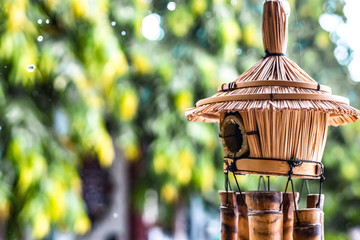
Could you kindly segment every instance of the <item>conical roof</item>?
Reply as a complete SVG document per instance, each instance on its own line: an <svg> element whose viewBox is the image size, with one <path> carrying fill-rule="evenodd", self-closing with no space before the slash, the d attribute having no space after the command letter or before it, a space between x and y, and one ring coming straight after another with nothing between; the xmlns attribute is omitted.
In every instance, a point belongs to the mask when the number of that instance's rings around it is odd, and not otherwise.
<svg viewBox="0 0 360 240"><path fill-rule="evenodd" d="M209 98L203 99L197 102L195 107L187 110L186 113L188 120L193 121L218 122L219 118L221 112L236 112L247 111L253 109L262 110L271 109L278 110L289 109L303 111L318 111L325 112L330 114L328 125L332 125L337 126L356 121L360 116L360 112L349 105L349 100L344 97L332 95L330 87L319 84L295 63L285 56L287 40L287 25L288 13L283 1L273 0L264 2L263 24L262 28L263 34L263 42L266 56L248 70L242 74L234 81L230 83L221 85L216 94Z"/></svg>

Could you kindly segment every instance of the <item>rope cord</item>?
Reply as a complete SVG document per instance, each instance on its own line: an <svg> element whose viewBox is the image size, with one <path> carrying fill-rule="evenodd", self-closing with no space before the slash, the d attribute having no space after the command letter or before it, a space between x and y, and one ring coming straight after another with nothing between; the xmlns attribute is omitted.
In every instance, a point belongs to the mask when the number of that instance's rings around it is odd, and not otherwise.
<svg viewBox="0 0 360 240"><path fill-rule="evenodd" d="M239 185L234 171L232 172L237 186L239 191L241 200L244 206L247 208L247 206L242 194L242 192Z"/></svg>
<svg viewBox="0 0 360 240"><path fill-rule="evenodd" d="M270 191L270 176L267 176L268 182L268 191Z"/></svg>
<svg viewBox="0 0 360 240"><path fill-rule="evenodd" d="M301 199L303 190L304 182L306 185L307 193L309 196L310 192L308 181L308 179L303 179L300 190L300 193L299 198L301 202L302 197Z"/></svg>
<svg viewBox="0 0 360 240"><path fill-rule="evenodd" d="M226 176L225 180L228 182L224 184L227 185L231 187L231 185L228 179L228 172L230 171L232 173L238 189L242 203L247 207L247 206L244 199L242 195L242 192L239 184L236 177L235 170L236 172L235 157L234 160L230 166L226 160L225 162L227 166L226 171Z"/></svg>
<svg viewBox="0 0 360 240"><path fill-rule="evenodd" d="M319 181L320 182L319 186L320 184L319 189L319 194L318 201L316 205L316 208L320 208L320 204L322 191L322 185L325 180L325 178L323 174L322 173Z"/></svg>
<svg viewBox="0 0 360 240"><path fill-rule="evenodd" d="M284 193L285 195L281 204L280 205L280 211L282 208L283 204L286 197L286 194L289 183L290 181L292 190L294 205L295 214L297 221L297 223L295 224L299 225L300 223L299 217L298 217L296 200L295 196L294 185L292 177L293 173L293 168L300 166L303 163L299 160L295 159L293 160L287 161L287 162L289 165L288 179L286 185Z"/></svg>
<svg viewBox="0 0 360 240"><path fill-rule="evenodd" d="M265 56L263 56L263 60L264 59L271 56L285 56L285 54L283 53L270 53L266 48L265 52Z"/></svg>
<svg viewBox="0 0 360 240"><path fill-rule="evenodd" d="M228 191L229 185L231 189L231 186L229 182L228 174L228 170L225 174L224 172L225 176L225 183L226 199L226 205L227 205L231 204L229 202L228 195Z"/></svg>
<svg viewBox="0 0 360 240"><path fill-rule="evenodd" d="M260 191L261 184L261 180L263 182L264 190L265 192L267 190L265 180L265 178L261 175L260 177L259 175L258 186L258 191Z"/></svg>

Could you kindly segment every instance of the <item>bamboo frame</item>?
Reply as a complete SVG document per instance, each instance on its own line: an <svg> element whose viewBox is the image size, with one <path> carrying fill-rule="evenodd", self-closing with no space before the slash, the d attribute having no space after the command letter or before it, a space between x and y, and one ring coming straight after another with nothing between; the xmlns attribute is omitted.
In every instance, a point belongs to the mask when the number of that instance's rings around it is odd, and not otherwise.
<svg viewBox="0 0 360 240"><path fill-rule="evenodd" d="M237 170L234 172L237 174L252 174L274 176L288 176L289 168L288 162L285 160L260 159L246 158L236 159L235 165ZM322 171L322 164L319 162L305 162L300 166L293 168L293 177L307 179L319 179L321 175ZM224 172L228 172L227 168L232 165L234 160L229 158L225 158L223 168L224 166Z"/></svg>
<svg viewBox="0 0 360 240"><path fill-rule="evenodd" d="M313 83L302 82L298 80L297 81L273 80L255 80L257 81L236 82L234 82L226 84L222 84L222 85L218 87L218 92L222 92L231 91L237 89L250 87L269 86L280 86L291 87L304 88L308 89L315 90L331 94L332 93L331 88L325 85L324 85Z"/></svg>

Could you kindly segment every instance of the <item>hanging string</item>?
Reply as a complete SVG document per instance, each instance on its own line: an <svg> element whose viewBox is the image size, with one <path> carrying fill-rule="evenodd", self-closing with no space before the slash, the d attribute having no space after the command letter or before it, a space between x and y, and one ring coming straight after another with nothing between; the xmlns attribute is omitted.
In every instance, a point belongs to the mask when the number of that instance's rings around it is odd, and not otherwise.
<svg viewBox="0 0 360 240"><path fill-rule="evenodd" d="M228 185L229 186L231 191L232 191L230 181L229 183L228 173L229 171L232 172L233 176L237 186L238 190L239 191L241 200L243 204L247 207L246 202L245 204L245 199L243 197L242 192L235 173L236 171L236 167L235 160L236 162L235 156L231 165L226 161L225 162L227 166L225 175L225 188L227 189Z"/></svg>
<svg viewBox="0 0 360 240"><path fill-rule="evenodd" d="M266 185L265 179L262 175L259 177L258 184L258 191L260 191L261 181L263 182L264 191L266 191L267 190Z"/></svg>
<svg viewBox="0 0 360 240"><path fill-rule="evenodd" d="M270 191L270 176L267 176L268 182L268 191Z"/></svg>
<svg viewBox="0 0 360 240"><path fill-rule="evenodd" d="M284 193L285 195L282 202L281 201L280 208L281 211L283 204L286 197L286 196L287 189L290 181L291 185L292 191L293 196L294 206L295 215L297 220L297 223L295 224L299 225L300 223L299 217L298 217L296 200L295 196L294 185L292 177L293 173L293 168L300 166L301 162L299 160L293 159L294 160L287 161L289 165L288 179L286 185Z"/></svg>
<svg viewBox="0 0 360 240"><path fill-rule="evenodd" d="M244 206L247 207L246 202L245 204L245 199L243 197L241 189L239 185L234 171L232 172L237 186L238 188L238 192L239 190L241 200Z"/></svg>
<svg viewBox="0 0 360 240"><path fill-rule="evenodd" d="M320 180L319 194L318 201L316 205L316 208L320 208L320 204L322 191L322 185L325 180L325 178L323 174L322 173L320 178L319 182Z"/></svg>
<svg viewBox="0 0 360 240"><path fill-rule="evenodd" d="M229 184L228 171L227 171L223 174L225 174L225 184L226 198L226 204L229 205L228 196L228 190ZM230 186L231 188L231 185Z"/></svg>
<svg viewBox="0 0 360 240"><path fill-rule="evenodd" d="M299 198L301 202L301 198L302 196L304 183L305 183L307 191L308 196L310 193L309 185L308 183L308 179L303 179L300 190L300 194Z"/></svg>

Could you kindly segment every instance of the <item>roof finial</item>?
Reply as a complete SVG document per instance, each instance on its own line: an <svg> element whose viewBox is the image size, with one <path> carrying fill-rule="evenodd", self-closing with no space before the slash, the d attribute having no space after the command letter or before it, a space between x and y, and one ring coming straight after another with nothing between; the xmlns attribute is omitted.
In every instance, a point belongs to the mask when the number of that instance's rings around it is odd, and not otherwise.
<svg viewBox="0 0 360 240"><path fill-rule="evenodd" d="M264 3L263 14L263 23L262 27L263 39L264 50L270 53L285 53L287 45L288 25L288 17L290 13L290 8L288 2L284 1L274 0L269 0Z"/></svg>

